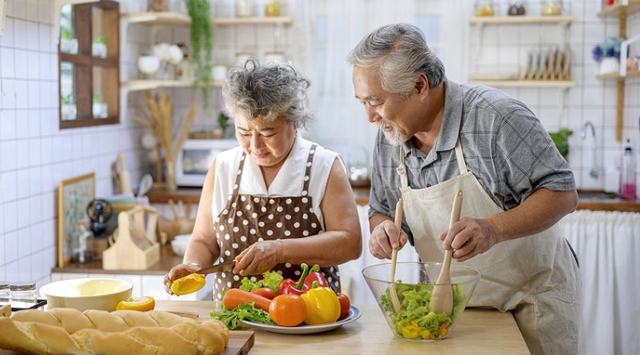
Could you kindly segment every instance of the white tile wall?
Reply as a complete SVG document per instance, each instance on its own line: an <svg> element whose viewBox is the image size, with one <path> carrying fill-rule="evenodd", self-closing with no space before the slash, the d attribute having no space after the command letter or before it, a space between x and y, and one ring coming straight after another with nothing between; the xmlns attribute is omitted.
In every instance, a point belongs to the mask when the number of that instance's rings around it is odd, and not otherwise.
<svg viewBox="0 0 640 355"><path fill-rule="evenodd" d="M137 138L143 130L126 116L121 118L121 124L103 127L62 130L58 129L58 67L57 46L53 43L52 6L50 0L7 0L4 33L0 38L0 279L14 281L23 278L36 281L40 285L49 282L51 268L56 265L57 188L59 181L90 172L96 172L97 196L112 195L110 164L116 159L117 152L123 151L135 186L141 174L141 149ZM591 48L608 36L617 35L617 20L596 18L600 0L572 0L567 7L577 19L571 26L571 48L573 52L573 79L577 85L569 90L566 125L575 132L570 140L571 150L569 161L576 174L578 187L603 189L603 179L594 180L589 177L592 155L591 140L581 141L580 130L585 121L592 121L596 128L596 154L600 166L618 161L621 145L615 138L616 91L615 83L595 80L596 65L591 58ZM534 46L552 46L558 39L557 27L548 26L518 25L507 30L503 27L484 26L482 54L478 62L479 68L515 70L528 50ZM217 26L214 34L215 52L213 61L233 65L236 52L249 51L260 57L273 48L283 50L292 44L286 35L274 36L273 31L261 31L249 26ZM504 89L510 94L525 102L540 118L546 129L555 130L566 124L559 122L558 93L555 89ZM125 51L121 55L121 80L128 80L137 77L136 57L149 51L149 27L131 24ZM624 137L630 137L640 149L638 117L640 113L640 77L627 81L625 108ZM200 98L201 92L189 89L177 89L170 92L175 96L175 116L183 117L191 101ZM158 283L160 279L139 280L134 276L126 276L141 290L152 290L155 296L166 295ZM172 42L188 42L188 30L161 31L158 38ZM628 20L629 35L640 34L640 16L636 15ZM120 99L128 100L130 107L141 102L141 94L135 93ZM215 3L224 5L215 11L233 11L232 0L221 0ZM211 101L212 111L203 114L213 116L221 103L218 93ZM193 129L209 129L212 122L199 116L195 121L202 122ZM125 0L121 2L123 12L134 9L137 0ZM87 277L80 274L63 274L58 278ZM530 2L532 13L536 11L537 2ZM322 130L322 120L318 120L316 129ZM171 215L164 209L160 215Z"/></svg>

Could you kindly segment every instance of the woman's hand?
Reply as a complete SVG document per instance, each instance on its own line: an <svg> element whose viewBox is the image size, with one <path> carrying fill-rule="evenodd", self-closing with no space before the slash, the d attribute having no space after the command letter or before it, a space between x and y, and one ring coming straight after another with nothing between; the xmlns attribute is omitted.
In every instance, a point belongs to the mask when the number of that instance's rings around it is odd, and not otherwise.
<svg viewBox="0 0 640 355"><path fill-rule="evenodd" d="M390 259L392 255L392 250L394 246L400 250L408 242L408 235L403 231L401 231L400 238L398 238L398 232L393 221L387 217L385 217L386 219L379 223L372 231L369 241L369 249L371 254L378 259Z"/></svg>
<svg viewBox="0 0 640 355"><path fill-rule="evenodd" d="M170 295L173 295L173 292L171 290L171 286L174 280L179 279L179 278L193 273L201 269L201 268L197 266L192 264L188 265L182 264L178 264L169 271L169 273L164 276L163 282L165 287L165 291Z"/></svg>
<svg viewBox="0 0 640 355"><path fill-rule="evenodd" d="M273 241L261 241L252 245L246 249L237 256L238 264L233 268L233 273L243 276L261 274L272 269L278 264L282 263L281 258L280 241L275 240Z"/></svg>

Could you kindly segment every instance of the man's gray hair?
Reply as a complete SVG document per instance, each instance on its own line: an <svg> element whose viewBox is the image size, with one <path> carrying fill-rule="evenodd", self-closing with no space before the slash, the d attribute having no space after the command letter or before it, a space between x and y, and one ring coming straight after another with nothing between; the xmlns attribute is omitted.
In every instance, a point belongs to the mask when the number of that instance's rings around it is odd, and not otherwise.
<svg viewBox="0 0 640 355"><path fill-rule="evenodd" d="M312 114L305 105L307 98L307 90L311 83L308 79L304 77L291 66L274 62L260 63L256 58L249 58L244 65L235 67L231 69L228 77L223 84L222 93L226 107L232 116L241 113L249 119L259 118L268 121L274 121L280 119L284 119L289 122L296 123L298 128L305 128L312 118Z"/></svg>
<svg viewBox="0 0 640 355"><path fill-rule="evenodd" d="M433 89L441 85L445 78L445 71L442 62L427 45L423 32L418 28L410 24L400 23L383 26L375 30L363 38L357 46L347 55L347 62L352 65L380 71L382 88L389 92L397 94L404 98L410 95L417 79L422 73L428 77L429 88Z"/></svg>

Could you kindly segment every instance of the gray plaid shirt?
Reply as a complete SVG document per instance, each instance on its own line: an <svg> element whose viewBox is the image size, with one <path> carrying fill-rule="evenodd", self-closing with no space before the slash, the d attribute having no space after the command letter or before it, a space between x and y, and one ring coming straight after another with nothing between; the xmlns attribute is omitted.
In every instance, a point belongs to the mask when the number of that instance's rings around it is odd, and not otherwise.
<svg viewBox="0 0 640 355"><path fill-rule="evenodd" d="M414 189L430 187L459 175L455 151L455 145L459 136L466 165L494 202L505 211L520 205L530 194L541 188L558 191L570 191L576 188L573 174L568 164L560 154L547 132L532 112L521 102L496 89L482 86L462 85L449 81L445 81L445 107L441 131L434 147L428 155L416 148L410 139L404 143L405 159L409 184ZM398 146L390 145L380 130L377 135L373 156L372 184L369 216L380 213L389 216L400 196L400 178L396 171L400 163ZM410 230L404 225L404 231Z"/></svg>

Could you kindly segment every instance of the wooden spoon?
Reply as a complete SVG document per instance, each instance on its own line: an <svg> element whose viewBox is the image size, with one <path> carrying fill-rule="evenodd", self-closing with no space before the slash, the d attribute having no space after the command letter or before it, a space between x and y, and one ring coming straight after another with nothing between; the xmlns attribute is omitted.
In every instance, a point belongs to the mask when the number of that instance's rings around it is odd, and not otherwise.
<svg viewBox="0 0 640 355"><path fill-rule="evenodd" d="M452 289L450 283L450 266L453 250L450 249L445 251L443 263L440 273L434 286L429 306L431 310L436 313L445 313L448 315L452 314L453 300ZM458 190L454 198L453 207L450 222L450 227L458 221L460 217L462 198L462 190Z"/></svg>
<svg viewBox="0 0 640 355"><path fill-rule="evenodd" d="M391 267L391 274L390 278L391 282L390 291L390 296L392 304L396 313L399 313L401 310L401 305L397 293L395 286L395 273L397 260L398 248L393 248L392 252ZM401 197L396 204L395 217L395 227L397 231L398 240L401 233L401 226L403 210L403 205Z"/></svg>

